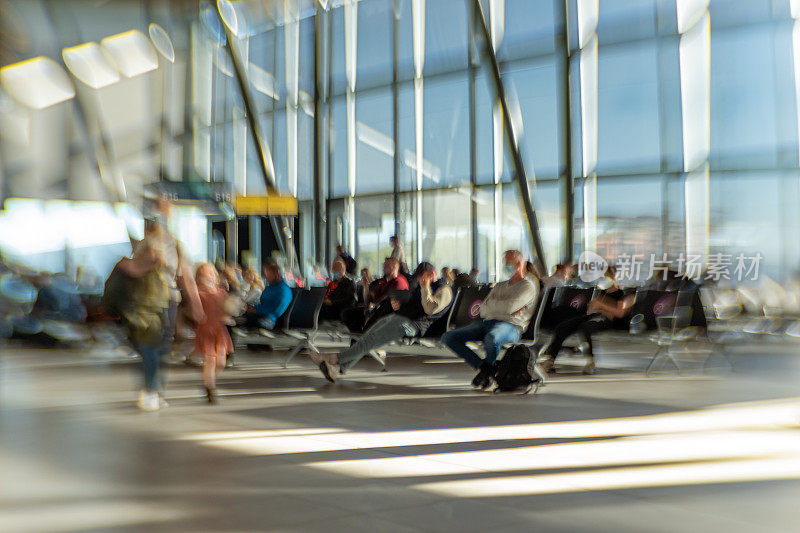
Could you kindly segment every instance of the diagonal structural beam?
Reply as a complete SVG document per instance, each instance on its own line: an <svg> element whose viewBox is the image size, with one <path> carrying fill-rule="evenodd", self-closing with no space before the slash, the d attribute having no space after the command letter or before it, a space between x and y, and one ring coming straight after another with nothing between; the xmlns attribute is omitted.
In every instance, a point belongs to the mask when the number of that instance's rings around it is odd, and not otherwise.
<svg viewBox="0 0 800 533"><path fill-rule="evenodd" d="M482 42L481 50L490 67L493 81L492 85L502 108L504 128L508 141L514 167L515 178L518 184L532 242L535 255L535 261L543 274L547 272L537 217L528 186L528 178L525 170L518 137L512 122L506 93L498 62L493 48L489 30L486 21L480 0L473 0L474 19Z"/></svg>
<svg viewBox="0 0 800 533"><path fill-rule="evenodd" d="M234 35L224 20L219 10L219 3L217 3L217 13L226 36L225 45L231 59L235 76L245 110L248 127L255 145L258 160L262 175L268 194L278 194L275 178L272 166L269 162L271 158L264 150L265 142L257 125L256 114L248 88L247 81L247 76L239 56L233 46ZM288 216L281 216L281 227L279 228L273 216L268 216L280 248L281 253L288 258L292 267L296 262L296 256L292 239L292 226Z"/></svg>

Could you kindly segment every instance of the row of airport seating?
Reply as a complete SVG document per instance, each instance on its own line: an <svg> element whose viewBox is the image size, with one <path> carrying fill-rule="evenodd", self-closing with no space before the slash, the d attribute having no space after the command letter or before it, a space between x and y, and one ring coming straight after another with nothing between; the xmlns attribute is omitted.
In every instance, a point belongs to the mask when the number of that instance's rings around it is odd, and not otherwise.
<svg viewBox="0 0 800 533"><path fill-rule="evenodd" d="M649 373L659 360L669 361L680 371L680 366L671 349L677 343L709 339L705 313L697 290L674 291L636 288L630 324L626 330L608 330L595 335L599 339L621 341L629 340L632 335L647 335L657 348L647 368ZM351 342L358 334L347 331L341 323L320 322L319 316L326 291L325 287L311 287L306 289L295 288L292 303L278 322L279 334L266 336L248 336L241 340L251 348L263 344L290 349L283 363L284 368L303 349L318 353L320 346L327 342ZM575 315L585 314L588 304L596 294L597 289L584 287L562 286L546 288L541 294L533 320L522 336L520 342L538 346L544 345L558 322ZM425 337L404 339L402 344L433 349L444 354L451 353L441 344L441 336L445 331L466 326L479 318L480 305L490 292L490 285L458 289L449 312L432 325ZM371 356L385 366L385 358L372 351ZM730 362L729 358L722 352L724 359Z"/></svg>

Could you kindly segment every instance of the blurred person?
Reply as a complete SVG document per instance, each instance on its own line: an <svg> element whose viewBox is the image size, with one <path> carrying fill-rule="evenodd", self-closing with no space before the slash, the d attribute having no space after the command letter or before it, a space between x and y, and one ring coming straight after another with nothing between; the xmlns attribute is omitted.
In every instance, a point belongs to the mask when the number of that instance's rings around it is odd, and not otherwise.
<svg viewBox="0 0 800 533"><path fill-rule="evenodd" d="M331 269L331 279L328 285L326 293L320 313L320 318L327 320L340 320L342 311L355 305L356 303L356 285L346 272L345 262L341 258L337 258L332 264Z"/></svg>
<svg viewBox="0 0 800 533"><path fill-rule="evenodd" d="M451 269L448 267L442 267L440 273L439 280L446 279L450 278L452 273ZM454 275L453 278L455 277Z"/></svg>
<svg viewBox="0 0 800 533"><path fill-rule="evenodd" d="M453 277L457 277L462 274L461 270L457 268L452 269L452 271Z"/></svg>
<svg viewBox="0 0 800 533"><path fill-rule="evenodd" d="M392 248L391 252L390 257L397 260L399 264L399 268L400 272L404 274L408 273L408 268L406 263L406 259L403 245L400 241L397 235L392 235L390 238L390 244Z"/></svg>
<svg viewBox="0 0 800 533"><path fill-rule="evenodd" d="M390 290L409 290L409 285L406 277L400 275L400 262L395 258L389 257L384 260L383 268L384 276L372 282L369 287L368 297L365 305L347 309L342 312L342 320L349 329L354 332L362 332L372 322L393 311L389 305L382 305L387 295Z"/></svg>
<svg viewBox="0 0 800 533"><path fill-rule="evenodd" d="M163 384L160 367L165 344L171 344L173 323L177 306L176 297L172 295L172 283L177 274L177 253L170 254L169 239L163 226L155 223L147 223L145 231L145 237L136 248L132 258L124 258L118 263L120 270L131 279L126 286L129 291L129 302L122 311L122 320L127 329L129 338L137 352L141 355L145 386L140 391L138 403L139 408L146 411L154 411L167 405L163 397ZM195 310L197 319L202 319L202 311ZM186 280L191 276L183 275L181 279Z"/></svg>
<svg viewBox="0 0 800 533"><path fill-rule="evenodd" d="M437 280L435 268L430 263L422 262L416 270L417 288L412 291L392 289L387 296L394 313L386 315L374 322L354 345L336 354L332 353L312 355L312 359L319 367L324 377L331 382L335 382L339 373L344 373L369 353L393 341L398 341L405 337L423 336L431 324L446 313L453 301L453 291L448 283L441 284L434 292L431 287Z"/></svg>
<svg viewBox="0 0 800 533"><path fill-rule="evenodd" d="M262 278L254 268L246 268L243 273L243 281L242 288L244 295L244 302L248 305L255 305L259 300L264 287L264 283Z"/></svg>
<svg viewBox="0 0 800 533"><path fill-rule="evenodd" d="M216 402L216 381L218 373L226 366L226 357L234 351L230 335L226 325L229 315L226 309L226 301L228 294L220 285L219 275L215 267L209 263L203 263L198 267L196 275L196 282L201 303L204 313L204 319L197 324L195 340L195 352L203 356L203 378L207 401L212 404Z"/></svg>
<svg viewBox="0 0 800 533"><path fill-rule="evenodd" d="M504 343L517 342L527 327L535 309L539 291L538 284L526 275L524 258L521 252L516 250L507 250L504 255L504 280L495 284L480 307L480 320L467 326L446 332L442 337L442 342L478 372L471 383L475 388L485 389L491 385L496 368L496 360ZM470 341L482 341L486 354L485 359L481 359L466 343Z"/></svg>
<svg viewBox="0 0 800 533"><path fill-rule="evenodd" d="M555 361L566 338L574 333L581 332L585 338L586 354L589 360L583 370L584 374L590 375L595 373L596 369L591 336L595 332L613 328L620 329L627 329L635 298L635 294L626 294L617 284L614 278L605 277L611 284L607 289L602 291L589 302L586 313L582 315L562 320L555 328L552 340L540 353L548 358L542 362L542 368L548 372L553 372Z"/></svg>
<svg viewBox="0 0 800 533"><path fill-rule="evenodd" d="M344 262L346 271L349 276L354 277L358 270L358 266L356 261L349 253L342 244L338 244L336 247L337 258L341 259Z"/></svg>
<svg viewBox="0 0 800 533"><path fill-rule="evenodd" d="M545 288L554 287L559 287L569 285L573 279L571 265L560 263L555 265L554 271L552 275L546 277L542 280Z"/></svg>
<svg viewBox="0 0 800 533"><path fill-rule="evenodd" d="M277 263L272 262L264 266L264 276L266 284L260 296L259 303L248 310L248 324L269 331L274 329L278 320L283 314L291 303L292 299L292 290L283 278L280 267Z"/></svg>
<svg viewBox="0 0 800 533"><path fill-rule="evenodd" d="M359 279L357 283L357 301L359 305L366 305L369 299L369 287L373 281L370 269L366 267L361 270Z"/></svg>
<svg viewBox="0 0 800 533"><path fill-rule="evenodd" d="M469 273L469 276L474 283L477 284L479 283L479 278L480 270L477 268L472 268Z"/></svg>
<svg viewBox="0 0 800 533"><path fill-rule="evenodd" d="M452 285L455 291L463 288L467 288L476 287L479 285L469 274L463 272L456 276L455 277L451 271L451 277L453 278Z"/></svg>

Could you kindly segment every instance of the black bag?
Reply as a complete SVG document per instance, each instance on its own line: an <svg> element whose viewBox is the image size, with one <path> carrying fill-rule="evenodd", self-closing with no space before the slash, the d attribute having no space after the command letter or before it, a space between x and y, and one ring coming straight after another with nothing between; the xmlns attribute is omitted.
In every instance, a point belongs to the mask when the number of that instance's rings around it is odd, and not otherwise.
<svg viewBox="0 0 800 533"><path fill-rule="evenodd" d="M122 271L120 267L121 260L115 266L105 282L103 294L101 298L101 308L110 315L118 317L122 317L132 306L132 297L135 287L135 280Z"/></svg>
<svg viewBox="0 0 800 533"><path fill-rule="evenodd" d="M543 375L536 371L535 365L538 351L537 347L532 348L526 345L518 344L509 348L502 359L498 363L495 375L496 387L495 392L509 392L524 389L525 395L533 389L535 393L543 382Z"/></svg>

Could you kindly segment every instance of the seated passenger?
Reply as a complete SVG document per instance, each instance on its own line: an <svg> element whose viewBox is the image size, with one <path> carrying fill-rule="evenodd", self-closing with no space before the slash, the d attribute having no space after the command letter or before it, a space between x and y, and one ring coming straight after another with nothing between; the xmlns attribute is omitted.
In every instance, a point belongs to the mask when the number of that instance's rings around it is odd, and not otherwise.
<svg viewBox="0 0 800 533"><path fill-rule="evenodd" d="M346 272L346 265L342 259L338 258L333 262L331 269L331 280L328 285L327 290L320 313L320 319L333 320L340 320L341 314L343 310L351 307L356 303L356 288L353 281Z"/></svg>
<svg viewBox="0 0 800 533"><path fill-rule="evenodd" d="M312 359L328 381L335 382L338 372L343 373L354 365L367 354L391 342L407 337L423 336L431 324L446 313L453 301L453 291L449 284L441 284L434 293L431 288L432 283L436 283L436 270L430 263L424 262L416 269L417 288L412 291L391 289L387 297L394 312L377 320L355 344L337 354L328 354L312 355Z"/></svg>
<svg viewBox="0 0 800 533"><path fill-rule="evenodd" d="M525 264L522 253L516 250L510 250L504 253L504 268L505 280L495 284L480 307L480 320L470 325L447 332L442 336L442 342L446 345L471 366L479 371L471 383L474 387L485 389L491 385L496 367L496 360L503 344L510 342L517 342L528 326L535 309L539 291L538 282L526 275ZM486 356L483 360L465 344L469 341L483 341Z"/></svg>
<svg viewBox="0 0 800 533"><path fill-rule="evenodd" d="M541 353L549 357L542 364L542 368L549 373L553 371L555 360L566 338L579 331L585 336L589 361L584 368L583 373L588 375L594 374L596 370L592 348L591 334L598 331L614 328L623 329L627 327L633 306L635 295L628 295L613 282L612 286L598 295L589 302L586 314L570 318L561 322L556 326L552 340Z"/></svg>
<svg viewBox="0 0 800 533"><path fill-rule="evenodd" d="M264 267L264 276L267 284L261 294L259 303L248 310L248 325L260 327L267 330L273 330L277 321L286 310L292 301L292 291L283 278L278 264L270 263Z"/></svg>
<svg viewBox="0 0 800 533"><path fill-rule="evenodd" d="M399 272L400 264L397 259L390 257L384 261L383 269L384 276L370 284L368 298L365 306L359 306L347 309L342 314L342 320L351 331L358 332L364 331L367 327L372 322L392 312L391 305L381 305L384 301L390 290L409 290L408 281Z"/></svg>
<svg viewBox="0 0 800 533"><path fill-rule="evenodd" d="M339 244L336 247L337 259L341 259L344 263L347 274L351 276L355 276L357 271L357 263L355 259L347 252L343 245Z"/></svg>

